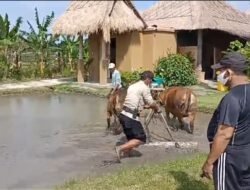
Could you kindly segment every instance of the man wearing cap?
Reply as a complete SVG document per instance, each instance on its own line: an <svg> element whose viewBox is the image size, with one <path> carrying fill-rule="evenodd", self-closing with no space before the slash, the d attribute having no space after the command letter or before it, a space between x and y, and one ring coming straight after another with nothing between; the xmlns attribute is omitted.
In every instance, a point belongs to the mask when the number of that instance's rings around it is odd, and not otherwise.
<svg viewBox="0 0 250 190"><path fill-rule="evenodd" d="M116 146L115 148L117 155L119 161L120 161L120 157L122 153L128 153L134 148L146 142L146 136L142 125L139 119L139 115L140 111L142 111L145 104L149 105L149 107L153 109L157 112L160 110L158 106L154 101L151 94L149 86L150 86L155 75L150 71L144 71L141 76L141 80L129 86L125 100L123 105L123 109L119 116L120 122L123 128L123 130L127 138L128 142L120 146Z"/></svg>
<svg viewBox="0 0 250 190"><path fill-rule="evenodd" d="M118 102L119 102L119 96L115 96L119 93L119 89L122 87L121 82L121 76L120 72L116 69L116 67L114 63L110 63L108 67L112 74L112 87L107 97L108 97L108 106L112 105L112 103L115 97L116 105L115 104L116 109L120 109Z"/></svg>
<svg viewBox="0 0 250 190"><path fill-rule="evenodd" d="M114 92L122 87L121 82L121 77L120 73L116 68L116 67L114 63L110 63L108 67L112 74L112 88L110 93L113 94Z"/></svg>
<svg viewBox="0 0 250 190"><path fill-rule="evenodd" d="M245 190L250 189L250 86L246 71L249 63L245 56L237 52L231 52L224 55L220 62L211 67L220 73L216 79L224 85L229 87L230 91L223 97L213 115L208 126L207 133L207 137L210 144L210 151L206 160L202 168L202 176L206 177L210 179L213 177L216 190Z"/></svg>

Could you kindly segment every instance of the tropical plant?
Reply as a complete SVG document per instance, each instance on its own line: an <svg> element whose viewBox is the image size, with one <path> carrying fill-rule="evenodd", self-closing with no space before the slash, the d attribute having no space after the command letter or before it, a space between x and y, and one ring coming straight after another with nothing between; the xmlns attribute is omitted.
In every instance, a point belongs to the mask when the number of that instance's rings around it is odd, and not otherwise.
<svg viewBox="0 0 250 190"><path fill-rule="evenodd" d="M165 81L165 86L184 86L193 85L197 83L197 80L193 66L193 65L190 60L186 57L180 54L169 54L168 57L164 57L160 59L159 58L158 64L155 70L156 76L163 78Z"/></svg>
<svg viewBox="0 0 250 190"><path fill-rule="evenodd" d="M89 76L89 69L91 64L93 60L93 57L90 56L89 49L89 41L86 39L83 44L83 54L84 68L85 80L87 80Z"/></svg>
<svg viewBox="0 0 250 190"><path fill-rule="evenodd" d="M65 72L67 76L68 75L70 74L68 73L70 71L71 73L76 70L77 66L78 59L79 55L79 38L75 36L62 36L62 39L58 46L60 49L58 59L62 58L64 64L63 64L65 67L66 63L69 65L70 69L68 72L68 69L66 68L61 68L65 76ZM89 50L89 46L88 41L86 38L83 42L83 59L84 69L85 79L87 80L89 73L89 68L93 60L94 59L90 57ZM61 62L60 60L60 64L61 66Z"/></svg>
<svg viewBox="0 0 250 190"><path fill-rule="evenodd" d="M65 62L69 64L70 70L71 71L75 70L74 69L74 62L77 58L79 46L79 41L77 37L73 36L62 36L62 40L59 45L59 46L61 49L61 53L63 57L63 60L65 60Z"/></svg>
<svg viewBox="0 0 250 190"><path fill-rule="evenodd" d="M51 52L54 52L58 50L55 43L58 39L57 37L51 36L53 35L48 32L48 29L51 24L54 17L54 12L51 13L51 15L47 15L43 20L41 23L40 20L37 8L35 8L35 16L37 31L35 29L29 21L27 21L28 24L31 32L21 31L22 34L21 37L28 45L30 49L30 50L34 52L38 61L41 76L45 75L44 74L44 69L48 60L48 58Z"/></svg>
<svg viewBox="0 0 250 190"><path fill-rule="evenodd" d="M1 48L6 47L13 45L13 43L15 43L19 37L19 30L22 23L22 18L20 17L16 20L16 24L11 28L11 24L8 17L8 14L5 14L5 17L4 17L0 15L0 44Z"/></svg>
<svg viewBox="0 0 250 190"><path fill-rule="evenodd" d="M250 42L248 42L248 41L244 44L237 40L230 42L230 44L228 48L227 47L227 52L231 52L234 51L239 52L246 56L246 57L250 59ZM226 53L225 51L224 53Z"/></svg>
<svg viewBox="0 0 250 190"><path fill-rule="evenodd" d="M244 55L249 59L249 61L250 63L250 42L248 41L244 44L237 40L230 42L230 44L225 53L234 51L239 52ZM247 73L250 78L250 65L249 63L248 67Z"/></svg>
<svg viewBox="0 0 250 190"><path fill-rule="evenodd" d="M125 87L127 87L132 84L140 80L141 76L141 74L143 71L142 69L138 69L140 70L136 70L131 72L130 71L122 72L121 75L122 85Z"/></svg>
<svg viewBox="0 0 250 190"><path fill-rule="evenodd" d="M20 56L21 48L22 46L20 41L19 34L20 27L22 23L22 18L20 17L17 19L15 24L11 29L11 24L8 17L8 13L7 15L6 13L4 17L0 15L0 53L2 56L2 67L4 63L5 65L6 63L6 71L5 76L8 73L11 66L11 63L15 64L16 67L18 67L18 59ZM13 62L11 62L11 57L13 60Z"/></svg>

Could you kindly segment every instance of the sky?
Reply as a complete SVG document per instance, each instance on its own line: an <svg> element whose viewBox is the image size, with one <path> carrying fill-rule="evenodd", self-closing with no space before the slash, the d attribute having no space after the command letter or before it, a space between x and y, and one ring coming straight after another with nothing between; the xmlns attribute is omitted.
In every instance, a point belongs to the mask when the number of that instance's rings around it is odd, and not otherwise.
<svg viewBox="0 0 250 190"><path fill-rule="evenodd" d="M23 19L23 23L21 29L24 30L28 30L27 20L29 20L31 24L35 24L35 12L34 10L36 6L41 20L45 15L50 15L53 10L55 14L55 18L56 18L62 14L67 8L69 4L69 1L50 1L46 0L48 1L0 1L0 15L5 15L5 13L7 13L11 22L11 23L15 23L16 20L20 15ZM228 1L233 7L239 10L244 12L245 11L250 10L250 2L248 1ZM136 8L140 11L142 11L148 8L158 1L134 1L135 3Z"/></svg>

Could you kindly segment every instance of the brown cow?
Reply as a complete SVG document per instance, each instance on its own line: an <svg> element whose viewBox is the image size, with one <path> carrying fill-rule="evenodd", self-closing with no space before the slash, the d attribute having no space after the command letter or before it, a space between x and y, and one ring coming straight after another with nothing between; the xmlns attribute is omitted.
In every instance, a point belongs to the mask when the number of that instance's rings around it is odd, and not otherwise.
<svg viewBox="0 0 250 190"><path fill-rule="evenodd" d="M121 128L119 124L119 120L117 123L118 118L118 114L121 112L124 101L126 96L127 90L126 88L121 88L108 96L107 111L107 126L106 130L108 131L113 130L113 133L118 134L121 132ZM111 129L111 121L112 115L114 118L114 123L115 125L113 129Z"/></svg>
<svg viewBox="0 0 250 190"><path fill-rule="evenodd" d="M193 133L195 116L197 111L197 98L196 96L191 89L182 87L170 87L159 94L158 99L159 101L165 108L167 119L169 122L170 120L169 112L170 113L175 117L173 118L177 117L181 125L181 127L184 127L189 133Z"/></svg>

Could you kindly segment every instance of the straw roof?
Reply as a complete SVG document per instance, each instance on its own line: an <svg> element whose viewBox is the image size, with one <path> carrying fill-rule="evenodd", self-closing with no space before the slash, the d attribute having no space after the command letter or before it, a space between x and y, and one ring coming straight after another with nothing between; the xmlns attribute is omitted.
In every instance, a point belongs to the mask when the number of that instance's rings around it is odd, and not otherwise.
<svg viewBox="0 0 250 190"><path fill-rule="evenodd" d="M110 32L114 32L121 33L128 31L136 30L140 30L146 27L146 24L141 17L130 0L124 0L120 1L117 0L113 1L72 1L69 6L65 13L56 20L52 28L53 34L75 35L79 34L89 34L96 33L102 30L104 38L106 42L110 40Z"/></svg>
<svg viewBox="0 0 250 190"><path fill-rule="evenodd" d="M238 36L250 38L250 21L248 17L243 13L238 11L224 1L160 1L147 10L143 12L142 16L146 22L149 26L153 25L162 26L172 27L176 30L186 30L209 29L218 30L227 32Z"/></svg>

